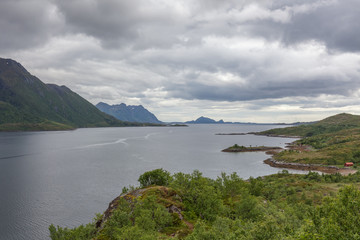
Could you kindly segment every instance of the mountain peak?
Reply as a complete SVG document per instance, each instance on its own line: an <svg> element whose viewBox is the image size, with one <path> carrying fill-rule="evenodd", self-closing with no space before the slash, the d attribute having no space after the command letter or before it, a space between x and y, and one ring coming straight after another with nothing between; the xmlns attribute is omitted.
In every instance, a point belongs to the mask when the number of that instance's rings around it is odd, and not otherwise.
<svg viewBox="0 0 360 240"><path fill-rule="evenodd" d="M224 123L224 121L223 120L217 121L216 121L212 119L207 117L202 116L196 119L196 120L184 122L187 123L192 124L190 123L197 124L207 124L220 123Z"/></svg>
<svg viewBox="0 0 360 240"><path fill-rule="evenodd" d="M124 103L113 105L104 104L98 103L96 106L98 109L108 114L113 116L118 119L124 121L133 122L146 123L150 123L161 124L162 122L158 120L154 114L150 112L145 108L141 105L135 106L137 105L128 105L128 106Z"/></svg>
<svg viewBox="0 0 360 240"><path fill-rule="evenodd" d="M0 130L48 130L71 129L78 127L113 126L125 126L123 122L119 121L112 117L103 113L86 100L65 86L60 86L53 84L46 84L36 77L32 75L19 63L11 59L0 58L0 101L4 107L0 108Z"/></svg>
<svg viewBox="0 0 360 240"><path fill-rule="evenodd" d="M9 76L30 75L30 73L19 63L12 59L0 58L0 73L5 74Z"/></svg>

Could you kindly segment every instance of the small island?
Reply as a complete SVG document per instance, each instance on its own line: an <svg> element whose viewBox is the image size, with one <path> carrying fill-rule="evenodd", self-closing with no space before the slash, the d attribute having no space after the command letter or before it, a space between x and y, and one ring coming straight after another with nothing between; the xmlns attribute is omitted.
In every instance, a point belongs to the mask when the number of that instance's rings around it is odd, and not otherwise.
<svg viewBox="0 0 360 240"><path fill-rule="evenodd" d="M247 133L217 133L214 135L247 135Z"/></svg>
<svg viewBox="0 0 360 240"><path fill-rule="evenodd" d="M222 150L222 152L248 152L265 151L273 151L282 150L282 148L281 147L277 147L259 146L254 147L250 146L251 147L240 146L237 144L234 145L228 148Z"/></svg>
<svg viewBox="0 0 360 240"><path fill-rule="evenodd" d="M184 124L180 124L176 123L178 124L169 124L166 126L173 127L188 127L188 125Z"/></svg>

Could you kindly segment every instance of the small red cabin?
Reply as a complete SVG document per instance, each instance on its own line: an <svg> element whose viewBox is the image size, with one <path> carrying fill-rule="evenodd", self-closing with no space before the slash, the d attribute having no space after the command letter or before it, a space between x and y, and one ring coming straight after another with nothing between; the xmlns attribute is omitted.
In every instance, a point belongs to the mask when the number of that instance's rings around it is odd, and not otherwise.
<svg viewBox="0 0 360 240"><path fill-rule="evenodd" d="M347 162L343 165L346 167L349 167L354 165L353 162Z"/></svg>

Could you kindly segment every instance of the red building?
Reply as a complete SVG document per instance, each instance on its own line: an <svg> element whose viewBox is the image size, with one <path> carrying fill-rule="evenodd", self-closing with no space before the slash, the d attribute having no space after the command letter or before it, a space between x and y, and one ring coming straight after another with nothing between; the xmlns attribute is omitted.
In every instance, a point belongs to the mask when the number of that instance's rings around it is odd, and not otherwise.
<svg viewBox="0 0 360 240"><path fill-rule="evenodd" d="M349 167L354 165L353 162L347 162L343 165L346 167Z"/></svg>

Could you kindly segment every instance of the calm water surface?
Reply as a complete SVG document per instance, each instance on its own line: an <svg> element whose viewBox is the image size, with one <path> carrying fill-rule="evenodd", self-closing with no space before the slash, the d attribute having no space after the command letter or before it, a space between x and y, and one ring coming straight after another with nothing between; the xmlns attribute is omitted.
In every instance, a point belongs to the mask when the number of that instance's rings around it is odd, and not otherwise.
<svg viewBox="0 0 360 240"><path fill-rule="evenodd" d="M282 146L295 139L265 137L250 135L220 136L215 133L226 133L259 131L276 127L272 125L263 126L245 125L191 125L187 127L164 127L79 129L74 131L54 132L40 132L0 133L0 239L15 240L49 239L48 234L48 227L51 223L64 227L72 227L91 222L96 213L102 213L107 207L109 202L121 193L122 187L130 185L137 185L137 179L143 172L157 168L164 168L172 173L179 172L191 173L195 169L200 170L207 177L215 178L223 172L229 173L236 172L244 179L276 173L280 170L263 164L263 160L268 157L263 153L223 153L221 150L236 143L247 146L252 145Z"/></svg>

